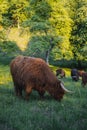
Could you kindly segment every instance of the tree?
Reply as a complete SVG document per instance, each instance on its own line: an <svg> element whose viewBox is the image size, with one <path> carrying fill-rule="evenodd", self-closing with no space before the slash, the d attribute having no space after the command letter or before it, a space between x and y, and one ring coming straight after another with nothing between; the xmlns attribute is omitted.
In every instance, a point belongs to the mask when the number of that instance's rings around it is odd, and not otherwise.
<svg viewBox="0 0 87 130"><path fill-rule="evenodd" d="M78 66L81 67L80 59L81 60L83 60L85 58L83 54L84 49L83 49L87 44L86 45L87 39L87 0L72 0L74 1L69 1L69 6L67 7L70 7L70 15L73 21L73 23L71 35L70 42L71 42L72 50L74 58L74 59L78 61Z"/></svg>
<svg viewBox="0 0 87 130"><path fill-rule="evenodd" d="M43 52L45 56L46 61L48 64L49 60L49 57L52 51L55 47L59 48L63 50L64 46L68 48L69 46L69 39L68 41L70 34L70 29L71 31L70 24L70 20L67 13L63 7L59 5L59 3L58 1L50 0L52 1L46 0L31 0L30 5L31 8L28 10L31 12L30 15L31 16L29 20L25 22L25 25L30 27L30 30L32 34L32 37L29 45L33 46L35 49L37 44L38 49L42 51L41 46L43 46ZM67 41L65 44L64 41ZM64 53L66 52L61 51ZM31 5L32 3L32 7Z"/></svg>
<svg viewBox="0 0 87 130"><path fill-rule="evenodd" d="M7 11L9 7L8 1L6 0L0 0L0 26L3 19L2 18L2 14L7 12Z"/></svg>
<svg viewBox="0 0 87 130"><path fill-rule="evenodd" d="M7 28L13 26L17 26L19 28L21 24L27 17L25 7L29 6L28 5L28 1L26 0L22 1L24 0L18 0L20 1L16 0L3 0L5 1L1 3L1 5L2 9L1 7L2 13L1 12L2 19L2 23L1 21L2 26L7 27ZM4 11L3 9L4 7Z"/></svg>
<svg viewBox="0 0 87 130"><path fill-rule="evenodd" d="M58 46L55 46L54 50L53 48L53 53L57 53L56 54L55 56L57 60L59 58L57 57L63 58L70 59L71 55L72 57L72 53L71 51L69 39L71 34L71 28L72 20L71 20L65 7L64 6L64 2L62 1L58 2L60 1L54 2L54 0L51 4L50 2L53 12L52 10L51 17L51 22L53 26L54 29L55 27L55 31L57 35L62 37L62 41L61 44L58 45L57 43Z"/></svg>

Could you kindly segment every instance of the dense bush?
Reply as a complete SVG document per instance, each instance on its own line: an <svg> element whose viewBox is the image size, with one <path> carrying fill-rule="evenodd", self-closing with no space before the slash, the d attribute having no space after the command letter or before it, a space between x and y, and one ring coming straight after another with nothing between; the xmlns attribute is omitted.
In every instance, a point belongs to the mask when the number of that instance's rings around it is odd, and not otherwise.
<svg viewBox="0 0 87 130"><path fill-rule="evenodd" d="M50 62L50 64L61 67L70 68L75 68L82 69L86 69L87 67L87 61L80 61L80 66L78 62L79 61L73 60L75 59L67 60L63 59L54 61L54 60L51 59Z"/></svg>
<svg viewBox="0 0 87 130"><path fill-rule="evenodd" d="M16 43L13 41L2 41L4 42L0 42L0 49L3 54L9 54L7 55L16 54L18 52L20 52L20 50Z"/></svg>
<svg viewBox="0 0 87 130"><path fill-rule="evenodd" d="M4 42L0 42L0 62L4 64L9 64L9 63L13 57L17 56L17 55L21 54L21 51L15 42L11 41L2 41Z"/></svg>

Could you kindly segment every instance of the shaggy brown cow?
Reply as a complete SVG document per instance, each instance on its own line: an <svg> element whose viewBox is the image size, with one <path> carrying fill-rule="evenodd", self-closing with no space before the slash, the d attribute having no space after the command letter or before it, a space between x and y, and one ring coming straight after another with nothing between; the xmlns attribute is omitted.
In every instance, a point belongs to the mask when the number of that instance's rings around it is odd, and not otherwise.
<svg viewBox="0 0 87 130"><path fill-rule="evenodd" d="M83 88L87 83L87 72L83 72L85 73L82 73L82 82Z"/></svg>
<svg viewBox="0 0 87 130"><path fill-rule="evenodd" d="M79 69L78 73L81 78L82 76L82 74L86 71L80 70Z"/></svg>
<svg viewBox="0 0 87 130"><path fill-rule="evenodd" d="M43 96L45 92L46 91L57 100L61 101L60 100L64 97L62 96L66 93L64 92L70 92L69 90L65 89L63 83L60 83L62 82L58 80L56 76L51 70L44 60L40 59L41 58L36 58L24 56L19 56L17 57L13 60L12 61L10 65L10 68L14 84L15 91L17 96L22 96L22 91L24 90L26 95L26 99L28 99L30 94L32 91L32 89L37 90L40 96Z"/></svg>
<svg viewBox="0 0 87 130"><path fill-rule="evenodd" d="M62 69L57 69L56 72L56 76L60 75L61 78L65 77L65 71Z"/></svg>

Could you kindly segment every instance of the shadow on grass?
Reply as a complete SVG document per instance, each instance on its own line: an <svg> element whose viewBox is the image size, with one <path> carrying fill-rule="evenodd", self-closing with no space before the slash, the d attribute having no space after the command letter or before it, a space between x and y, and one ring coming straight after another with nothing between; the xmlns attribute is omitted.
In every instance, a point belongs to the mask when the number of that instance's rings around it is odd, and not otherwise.
<svg viewBox="0 0 87 130"><path fill-rule="evenodd" d="M1 99L3 95L5 99L6 97L9 98L16 98L20 100L26 101L25 97L25 93L23 90L22 95L22 97L20 97L16 96L14 89L15 88L11 88L5 87L4 85L0 87L0 97ZM48 93L47 92L45 93L43 98L41 98L37 91L35 91L33 90L29 97L29 100L27 101L34 101L38 100L36 101L41 100L46 100L44 101L49 100L54 100L54 98Z"/></svg>
<svg viewBox="0 0 87 130"><path fill-rule="evenodd" d="M1 124L0 122L0 130L13 130L13 128L11 128L5 124Z"/></svg>

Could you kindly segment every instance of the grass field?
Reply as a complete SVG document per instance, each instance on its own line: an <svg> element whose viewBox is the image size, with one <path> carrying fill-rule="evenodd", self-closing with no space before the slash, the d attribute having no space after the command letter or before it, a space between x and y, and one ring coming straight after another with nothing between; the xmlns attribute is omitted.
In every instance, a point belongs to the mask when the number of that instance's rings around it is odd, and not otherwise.
<svg viewBox="0 0 87 130"><path fill-rule="evenodd" d="M70 76L69 75L69 69L65 69L67 73L67 77L61 80L64 82L66 88L67 88L70 90L74 91L74 93L70 94L69 93L65 94L63 100L60 102L58 102L51 97L48 93L45 94L45 98L43 100L39 98L39 96L37 92L35 91L34 90L30 96L30 100L28 101L26 101L15 96L13 87L13 83L11 77L9 69L9 66L6 66L0 65L0 130L87 130L87 87L85 88L84 89L81 85L81 79L77 82L73 82Z"/></svg>

